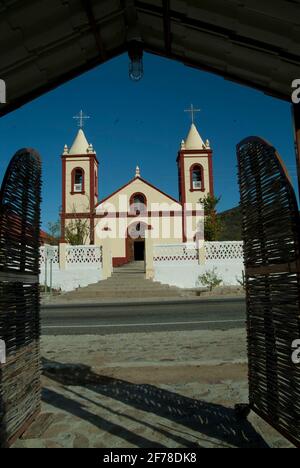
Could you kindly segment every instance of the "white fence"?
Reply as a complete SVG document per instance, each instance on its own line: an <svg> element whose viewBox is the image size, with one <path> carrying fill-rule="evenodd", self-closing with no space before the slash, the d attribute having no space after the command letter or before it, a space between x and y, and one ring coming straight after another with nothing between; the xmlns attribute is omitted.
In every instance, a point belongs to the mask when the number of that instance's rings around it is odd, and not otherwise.
<svg viewBox="0 0 300 468"><path fill-rule="evenodd" d="M177 245L160 245L154 246L154 253L153 251L154 262L169 263L177 263L181 262L182 263L193 262L198 263L199 255L198 251L196 248L195 244L181 244Z"/></svg>
<svg viewBox="0 0 300 468"><path fill-rule="evenodd" d="M195 244L163 245L158 245L154 247L154 262L155 280L159 281L163 283L184 288L193 288L202 286L200 277L207 272L214 271L224 286L239 286L243 276L244 266L243 242L205 242L203 260L200 261L200 256Z"/></svg>
<svg viewBox="0 0 300 468"><path fill-rule="evenodd" d="M89 246L68 246L66 253L66 263L68 267L73 267L77 268L78 266L83 267L91 268L96 267L96 268L102 265L102 251L101 247Z"/></svg>
<svg viewBox="0 0 300 468"><path fill-rule="evenodd" d="M216 260L220 261L227 260L231 261L232 260L239 260L243 261L244 259L243 242L205 242L205 257L207 261L211 261Z"/></svg>
<svg viewBox="0 0 300 468"><path fill-rule="evenodd" d="M102 248L95 246L67 246L65 257L65 269L60 268L59 247L49 247L48 246L40 248L40 285L46 282L49 287L51 283L54 290L71 291L79 287L84 287L99 282L102 278ZM52 268L52 282L51 279L51 266ZM53 254L50 256L48 255L49 251ZM48 258L46 262L46 257Z"/></svg>

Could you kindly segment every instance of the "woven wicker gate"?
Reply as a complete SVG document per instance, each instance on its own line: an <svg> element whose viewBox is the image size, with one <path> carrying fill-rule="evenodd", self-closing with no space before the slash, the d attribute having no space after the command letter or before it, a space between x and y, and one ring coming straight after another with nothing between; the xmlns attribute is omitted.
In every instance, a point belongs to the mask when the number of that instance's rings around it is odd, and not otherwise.
<svg viewBox="0 0 300 468"><path fill-rule="evenodd" d="M292 342L300 338L300 308L299 231L300 225L298 207L294 191L286 171L276 150L262 139L252 137L238 144L239 178L243 219L243 234L245 245L245 257L247 281L249 377L250 405L252 409L296 445L300 445L300 366L292 363Z"/></svg>
<svg viewBox="0 0 300 468"><path fill-rule="evenodd" d="M41 184L41 167L39 155L34 150L21 150L13 158L5 175L0 194L0 339L6 342L7 363L0 366L0 446L8 446L26 427L37 413L40 407L40 370L39 347L40 326L39 319L39 287L38 283L39 265L39 247Z"/></svg>

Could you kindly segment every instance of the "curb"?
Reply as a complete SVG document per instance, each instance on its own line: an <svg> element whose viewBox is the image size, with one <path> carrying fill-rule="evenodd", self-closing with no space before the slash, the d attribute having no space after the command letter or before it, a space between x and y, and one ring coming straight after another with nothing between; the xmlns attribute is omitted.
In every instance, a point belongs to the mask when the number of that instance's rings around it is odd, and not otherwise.
<svg viewBox="0 0 300 468"><path fill-rule="evenodd" d="M243 297L238 297L225 297L203 298L187 299L183 298L182 300L156 300L131 301L114 302L86 303L65 303L45 304L41 304L41 310L53 310L61 308L67 309L90 308L96 308L133 307L148 306L161 305L198 304L225 303L245 303L246 299Z"/></svg>

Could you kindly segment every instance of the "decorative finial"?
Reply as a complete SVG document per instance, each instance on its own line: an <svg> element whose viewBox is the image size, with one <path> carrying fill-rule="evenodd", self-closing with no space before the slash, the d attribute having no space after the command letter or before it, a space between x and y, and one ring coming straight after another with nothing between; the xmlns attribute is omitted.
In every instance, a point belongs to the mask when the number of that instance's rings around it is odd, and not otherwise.
<svg viewBox="0 0 300 468"><path fill-rule="evenodd" d="M139 166L136 167L136 172L135 176L136 178L140 178L141 176L141 172Z"/></svg>
<svg viewBox="0 0 300 468"><path fill-rule="evenodd" d="M206 142L206 146L209 150L210 148L210 142L207 138Z"/></svg>
<svg viewBox="0 0 300 468"><path fill-rule="evenodd" d="M88 153L94 153L94 149L92 144L90 144L88 148Z"/></svg>
<svg viewBox="0 0 300 468"><path fill-rule="evenodd" d="M195 114L201 112L201 109L195 109L193 104L191 104L191 108L184 111L184 112L189 113L191 113L192 123L193 125L195 121Z"/></svg>
<svg viewBox="0 0 300 468"><path fill-rule="evenodd" d="M85 115L82 110L81 110L79 114L78 115L73 117L73 119L78 120L78 127L82 129L84 126L84 121L90 119L90 116Z"/></svg>
<svg viewBox="0 0 300 468"><path fill-rule="evenodd" d="M69 154L69 149L67 145L65 145L64 148L64 154L63 152L64 155Z"/></svg>
<svg viewBox="0 0 300 468"><path fill-rule="evenodd" d="M182 140L181 145L181 149L184 150L186 148L185 141L186 140Z"/></svg>

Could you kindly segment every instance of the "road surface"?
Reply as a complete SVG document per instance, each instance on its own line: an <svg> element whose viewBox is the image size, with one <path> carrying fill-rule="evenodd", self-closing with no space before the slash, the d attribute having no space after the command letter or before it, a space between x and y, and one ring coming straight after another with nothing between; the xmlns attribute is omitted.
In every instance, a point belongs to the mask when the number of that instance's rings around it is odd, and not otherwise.
<svg viewBox="0 0 300 468"><path fill-rule="evenodd" d="M42 334L47 335L98 335L145 332L174 331L201 330L225 330L245 327L246 313L245 299L223 299L221 300L203 300L195 302L188 301L172 303L159 303L116 305L71 305L63 306L59 305L43 306L42 311Z"/></svg>

